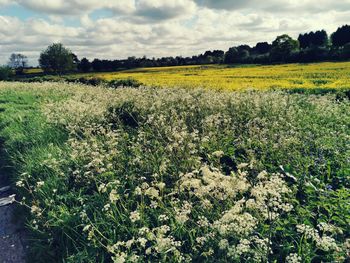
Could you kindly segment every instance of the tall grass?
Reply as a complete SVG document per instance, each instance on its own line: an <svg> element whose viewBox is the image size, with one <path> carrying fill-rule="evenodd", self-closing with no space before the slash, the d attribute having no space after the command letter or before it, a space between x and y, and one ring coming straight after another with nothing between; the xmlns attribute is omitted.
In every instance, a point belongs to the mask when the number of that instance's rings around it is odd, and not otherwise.
<svg viewBox="0 0 350 263"><path fill-rule="evenodd" d="M13 123L1 121L7 149L17 169L16 183L23 198L22 203L29 211L28 224L33 234L31 259L35 262L174 262L184 261L205 262L342 262L349 256L350 236L350 189L350 131L349 99L338 100L335 94L318 95L302 94L290 94L279 91L234 93L203 90L127 88L114 90L63 84L14 84L2 83L0 87L1 98L35 98L24 103L31 114ZM20 105L12 105L12 117L23 112Z"/></svg>

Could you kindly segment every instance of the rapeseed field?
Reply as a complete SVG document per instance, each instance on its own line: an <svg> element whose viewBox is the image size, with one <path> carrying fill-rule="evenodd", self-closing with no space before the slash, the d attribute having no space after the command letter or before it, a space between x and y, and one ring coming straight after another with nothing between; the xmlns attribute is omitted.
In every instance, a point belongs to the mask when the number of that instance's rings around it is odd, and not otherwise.
<svg viewBox="0 0 350 263"><path fill-rule="evenodd" d="M115 72L83 74L78 76L98 77L109 81L114 80L132 78L142 83L147 86L166 87L176 87L191 88L195 87L231 90L245 90L250 89L259 90L282 89L298 89L323 88L327 89L346 88L350 88L350 62L344 62L338 63L330 62L324 63L300 64L267 65L265 66L257 65L239 65L235 66L225 65L205 65L169 67L145 68L135 69Z"/></svg>

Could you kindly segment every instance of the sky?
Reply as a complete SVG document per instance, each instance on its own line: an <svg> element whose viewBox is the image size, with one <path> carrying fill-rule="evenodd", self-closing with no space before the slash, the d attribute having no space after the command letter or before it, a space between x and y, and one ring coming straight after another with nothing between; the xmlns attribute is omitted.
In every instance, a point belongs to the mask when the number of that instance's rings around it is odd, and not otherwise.
<svg viewBox="0 0 350 263"><path fill-rule="evenodd" d="M279 35L286 33L296 38L298 34L316 30L325 29L329 34L335 31L339 26L350 23L350 0L211 0L0 0L0 64L6 64L11 53L22 53L28 57L30 65L36 66L40 52L53 43L61 42L80 58L85 57L91 60L95 58L106 59L121 59L133 56L161 57L166 56L190 56L216 49L226 50L230 47L242 44L254 45L258 42L264 41L271 42Z"/></svg>

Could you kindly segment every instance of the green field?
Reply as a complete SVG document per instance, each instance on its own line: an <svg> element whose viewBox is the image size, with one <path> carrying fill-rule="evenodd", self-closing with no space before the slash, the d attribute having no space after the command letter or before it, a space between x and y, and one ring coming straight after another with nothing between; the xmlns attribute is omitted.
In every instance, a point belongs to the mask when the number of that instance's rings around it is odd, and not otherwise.
<svg viewBox="0 0 350 263"><path fill-rule="evenodd" d="M112 89L65 83L18 83L0 82L0 134L2 151L1 164L23 199L19 206L30 230L30 262L214 262L338 262L343 262L349 253L350 239L350 159L350 103L346 93L300 94L283 91L259 91L237 92L205 89L141 88L126 88Z"/></svg>

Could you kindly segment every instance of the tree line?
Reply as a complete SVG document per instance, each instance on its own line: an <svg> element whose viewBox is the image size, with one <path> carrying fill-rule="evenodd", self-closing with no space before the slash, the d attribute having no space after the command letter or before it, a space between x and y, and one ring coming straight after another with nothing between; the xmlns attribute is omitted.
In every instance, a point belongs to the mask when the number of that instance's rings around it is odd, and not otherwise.
<svg viewBox="0 0 350 263"><path fill-rule="evenodd" d="M248 63L261 64L280 63L301 62L338 61L350 59L350 25L344 25L329 36L325 30L300 34L297 40L286 34L277 37L271 44L267 42L259 42L253 47L246 45L241 45L229 48L226 52L221 50L207 51L202 54L190 57L186 57L178 56L174 57L148 58L146 56L139 58L133 56L126 59L118 60L106 60L96 59L89 61L86 57L79 60L76 55L59 43L53 44L40 54L39 64L45 73L52 73L61 74L74 71L87 72L113 71L123 69L128 69L142 67L153 67L208 64L219 64ZM28 63L27 57L21 54L11 54L9 61L8 66L16 71L17 74L22 74Z"/></svg>

